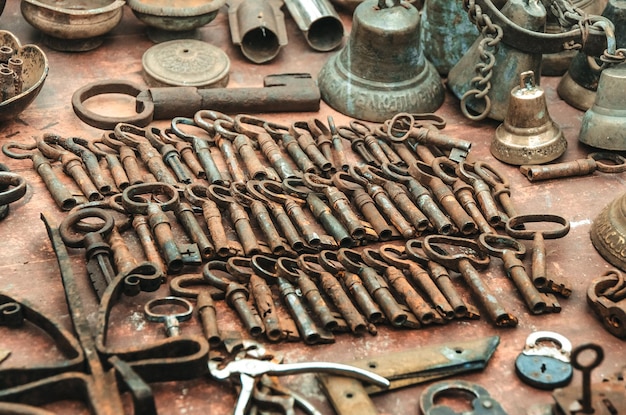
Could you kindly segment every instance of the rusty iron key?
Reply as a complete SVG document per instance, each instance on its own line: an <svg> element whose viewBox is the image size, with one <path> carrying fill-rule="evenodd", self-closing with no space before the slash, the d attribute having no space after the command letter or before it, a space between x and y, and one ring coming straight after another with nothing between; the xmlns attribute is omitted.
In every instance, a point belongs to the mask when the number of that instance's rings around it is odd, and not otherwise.
<svg viewBox="0 0 626 415"><path fill-rule="evenodd" d="M360 278L367 290L383 312L390 323L395 326L403 326L408 318L407 312L398 303L391 292L387 283L378 273L375 269L366 264L358 251L346 248L341 248L337 253L337 259L344 267L348 271L357 274Z"/></svg>
<svg viewBox="0 0 626 415"><path fill-rule="evenodd" d="M352 298L368 321L373 324L381 322L384 316L380 308L372 298L364 283L358 275L346 269L339 260L337 252L328 250L321 250L318 255L319 264L327 271L336 275L341 279L347 291L351 294Z"/></svg>
<svg viewBox="0 0 626 415"><path fill-rule="evenodd" d="M596 170L605 173L620 173L626 171L626 159L618 154L606 152L596 152L588 154L587 158L565 162L540 166L532 165L524 165L520 166L520 170L527 178L531 182L536 181L579 176L591 174Z"/></svg>
<svg viewBox="0 0 626 415"><path fill-rule="evenodd" d="M112 215L108 212L99 208L84 208L76 211L70 214L64 219L59 228L60 235L66 246L74 248L82 247L86 249L87 264L86 266L92 287L100 301L107 287L114 279L116 274L114 270L111 257L112 253L111 247L106 241L107 236L109 235L114 225L114 220ZM85 232L86 233L78 232L75 225L79 222L88 219L97 219L102 222L99 229Z"/></svg>
<svg viewBox="0 0 626 415"><path fill-rule="evenodd" d="M492 322L498 327L515 327L518 322L517 318L504 309L491 289L483 280L476 268L485 269L489 263L489 257L482 252L480 246L474 241L470 239L438 235L428 235L423 242L423 249L428 257L455 271L460 272L472 293L486 310Z"/></svg>
<svg viewBox="0 0 626 415"><path fill-rule="evenodd" d="M436 314L434 310L409 282L405 275L401 270L390 263L386 262L380 251L372 248L364 248L361 252L364 261L370 266L382 273L389 282L400 299L404 301L408 308L418 319L418 326L431 324L437 321Z"/></svg>
<svg viewBox="0 0 626 415"><path fill-rule="evenodd" d="M319 256L311 254L301 254L296 260L299 267L304 273L311 277L330 299L346 322L351 332L358 335L363 335L369 328L374 335L376 327L372 324L368 324L363 316L355 306L350 298L341 285L334 273L328 271L321 266Z"/></svg>
<svg viewBox="0 0 626 415"><path fill-rule="evenodd" d="M508 236L492 234L481 234L478 239L479 244L491 255L502 259L505 272L507 276L511 279L518 290L531 313L536 314L541 314L546 312L546 302L529 277L521 260L524 256L526 252L525 246L516 240Z"/></svg>
<svg viewBox="0 0 626 415"><path fill-rule="evenodd" d="M145 89L131 82L124 80L111 80L97 81L84 86L75 91L72 97L72 106L77 116L84 122L93 127L104 129L113 129L117 123L123 122L144 128L154 120L171 119L178 116L192 117L197 111L214 108L226 113L318 111L320 103L320 91L311 75L306 73L268 75L264 79L264 86L260 88L222 88L200 89L193 87L165 87ZM138 113L130 116L104 116L87 109L84 102L90 98L105 94L124 94L135 98Z"/></svg>
<svg viewBox="0 0 626 415"><path fill-rule="evenodd" d="M569 221L562 216L550 214L531 214L529 215L520 215L512 217L506 222L506 230L507 234L515 238L522 239L533 240L532 249L532 260L531 277L535 286L541 291L558 294L564 297L569 297L571 294L571 287L564 282L559 281L552 276L548 275L547 271L545 239L557 239L563 237L569 233L570 227ZM541 223L545 226L554 225L553 229L538 228L540 229L526 229L530 223Z"/></svg>
<svg viewBox="0 0 626 415"><path fill-rule="evenodd" d="M445 297L448 302L454 311L456 318L478 318L479 316L472 306L466 304L454 285L450 277L448 269L437 262L432 260L425 256L423 249L423 241L418 239L413 239L405 242L405 253L407 257L423 266L427 268L431 276L437 287Z"/></svg>
<svg viewBox="0 0 626 415"><path fill-rule="evenodd" d="M452 319L455 314L454 310L446 298L431 278L427 270L423 268L416 262L407 255L405 247L388 244L384 244L379 247L380 255L385 261L394 266L407 271L413 284L421 290L430 300L439 314L444 318L448 320Z"/></svg>
<svg viewBox="0 0 626 415"><path fill-rule="evenodd" d="M232 274L225 261L218 261L214 260L207 263L204 267L202 273L203 277L211 285L218 288L224 292L226 301L229 306L236 311L244 327L252 337L257 337L264 333L265 329L261 321L249 302L250 293L245 280L241 280L237 275Z"/></svg>

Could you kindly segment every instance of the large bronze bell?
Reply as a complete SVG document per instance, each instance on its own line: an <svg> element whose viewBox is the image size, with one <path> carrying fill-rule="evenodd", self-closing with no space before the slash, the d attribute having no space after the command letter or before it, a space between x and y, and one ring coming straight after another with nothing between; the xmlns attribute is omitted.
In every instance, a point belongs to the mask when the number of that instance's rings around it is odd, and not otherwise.
<svg viewBox="0 0 626 415"><path fill-rule="evenodd" d="M420 113L433 112L443 104L445 93L441 79L433 65L425 59L419 45L419 11L412 5L404 1L394 0L389 8L384 0L366 0L357 7L353 16L352 31L348 43L341 51L330 58L318 74L318 84L324 101L339 112L358 119L381 122L392 117L399 112Z"/></svg>
<svg viewBox="0 0 626 415"><path fill-rule="evenodd" d="M490 81L491 87L485 97L479 94L484 88L475 83L482 78L477 75L482 67L486 67L490 65L481 59L486 55L482 52L487 47L482 40L486 38L484 32L476 40L469 50L450 71L448 77L448 86L457 97L462 100L461 105L465 115L470 118L477 119L489 118L502 121L507 113L510 91L518 84L520 72L532 71L539 75L541 64L541 53L526 53L508 45L503 41L498 42L496 47L492 47L488 52L493 53L494 58L491 78L484 81ZM501 8L501 13L518 26L534 32L543 32L546 20L546 11L542 3L537 0L510 0ZM471 112L479 114L474 116Z"/></svg>
<svg viewBox="0 0 626 415"><path fill-rule="evenodd" d="M561 79L557 88L558 95L571 106L584 111L588 110L594 103L600 77L602 70L602 63L595 57L586 55L583 51L579 51L573 58L567 71ZM608 29L614 33L616 48L622 48L626 47L626 0L610 0L601 15L609 20L614 26Z"/></svg>
<svg viewBox="0 0 626 415"><path fill-rule="evenodd" d="M561 156L567 148L567 143L560 128L551 118L548 112L544 90L536 85L533 72L529 71L520 74L520 85L516 87L510 92L509 107L504 122L496 130L490 149L492 154L499 160L509 164L518 165L547 163Z"/></svg>
<svg viewBox="0 0 626 415"><path fill-rule="evenodd" d="M595 248L609 263L626 272L626 193L625 193L608 204L595 219L592 225L590 232L591 240Z"/></svg>
<svg viewBox="0 0 626 415"><path fill-rule="evenodd" d="M626 96L623 92L626 88L626 64L622 64L603 70L601 74L597 92L593 106L584 114L579 135L579 141L593 147L609 150L622 151L626 150Z"/></svg>
<svg viewBox="0 0 626 415"><path fill-rule="evenodd" d="M469 49L479 35L479 31L469 18L467 13L464 9L462 0L425 0L421 13L420 36L423 51L427 60L431 62L442 76L446 76L451 69Z"/></svg>

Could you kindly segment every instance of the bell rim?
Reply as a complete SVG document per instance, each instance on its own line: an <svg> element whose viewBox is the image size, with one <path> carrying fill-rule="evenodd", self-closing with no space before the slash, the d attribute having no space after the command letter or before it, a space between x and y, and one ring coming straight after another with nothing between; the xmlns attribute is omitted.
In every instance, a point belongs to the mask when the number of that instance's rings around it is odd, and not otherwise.
<svg viewBox="0 0 626 415"><path fill-rule="evenodd" d="M618 216L626 217L623 206L625 201L626 193L611 201L594 220L590 229L590 237L592 244L598 253L608 262L614 266L626 272L626 256L617 255L619 251L611 247L611 243L610 238L617 236L617 241L624 241L622 250L626 252L626 233L617 228L613 220ZM614 212L617 208L621 212Z"/></svg>
<svg viewBox="0 0 626 415"><path fill-rule="evenodd" d="M550 127L545 133L525 136L528 138L537 137L537 141L544 141L540 146L517 145L511 142L507 142L504 138L511 135L500 134L505 129L504 124L498 126L491 142L490 149L491 154L497 159L505 163L513 165L530 165L547 163L556 160L564 154L568 147L568 143L561 130L553 121ZM542 136L549 138L547 141Z"/></svg>

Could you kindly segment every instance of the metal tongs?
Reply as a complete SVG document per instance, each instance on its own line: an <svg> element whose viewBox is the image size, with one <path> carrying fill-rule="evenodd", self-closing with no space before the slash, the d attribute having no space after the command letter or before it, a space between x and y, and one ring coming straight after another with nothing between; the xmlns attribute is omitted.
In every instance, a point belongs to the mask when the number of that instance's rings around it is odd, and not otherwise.
<svg viewBox="0 0 626 415"><path fill-rule="evenodd" d="M265 349L252 347L239 353L235 359L224 364L218 360L210 360L208 365L210 374L215 379L224 381L234 380L240 383L241 389L232 415L246 415L254 400L262 400L256 390L258 386L262 387L271 384L266 377L310 373L323 373L353 378L376 386L385 389L389 387L390 382L385 378L367 370L344 364L324 362L279 363L279 359L266 360L273 357L265 353ZM307 402L296 393L289 391L289 401L292 407L294 401L309 414L320 414L311 404ZM283 408L286 414L293 413L293 408L286 404ZM278 391L285 392L285 388L279 387Z"/></svg>

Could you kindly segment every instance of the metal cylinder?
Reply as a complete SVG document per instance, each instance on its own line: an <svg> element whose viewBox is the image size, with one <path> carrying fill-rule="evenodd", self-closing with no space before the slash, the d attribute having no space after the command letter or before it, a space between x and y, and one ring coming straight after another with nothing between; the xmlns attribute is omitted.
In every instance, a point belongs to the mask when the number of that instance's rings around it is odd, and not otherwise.
<svg viewBox="0 0 626 415"><path fill-rule="evenodd" d="M344 32L343 25L337 13L331 3L327 0L286 0L285 3L292 17L297 24L300 30L303 32L308 44L315 50L324 52L332 50L341 44Z"/></svg>
<svg viewBox="0 0 626 415"><path fill-rule="evenodd" d="M283 3L279 0L262 0L258 1L228 0L229 8L228 12L230 31L233 44L240 46L243 55L252 62L258 64L270 61L277 56L281 48L287 44L287 36L284 21L284 16L280 9Z"/></svg>

